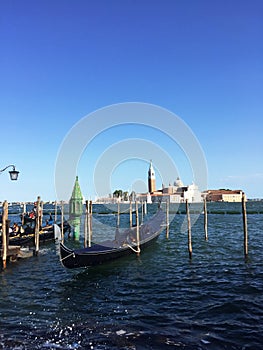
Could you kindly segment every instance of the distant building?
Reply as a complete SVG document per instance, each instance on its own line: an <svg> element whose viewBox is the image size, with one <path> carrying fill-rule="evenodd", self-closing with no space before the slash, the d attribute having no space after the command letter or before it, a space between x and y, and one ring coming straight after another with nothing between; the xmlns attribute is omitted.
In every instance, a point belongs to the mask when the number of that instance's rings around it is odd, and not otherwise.
<svg viewBox="0 0 263 350"><path fill-rule="evenodd" d="M120 199L119 198L115 198L115 197L110 196L108 197L100 197L95 199L95 203L100 204L114 204L120 201Z"/></svg>
<svg viewBox="0 0 263 350"><path fill-rule="evenodd" d="M240 202L242 201L242 197L243 191L241 190L234 190L224 189L220 189L218 190L208 190L206 193L206 199L207 201L226 202Z"/></svg>
<svg viewBox="0 0 263 350"><path fill-rule="evenodd" d="M167 200L171 203L178 203L185 202L187 198L189 203L196 202L202 202L202 195L198 188L197 184L192 184L185 187L183 183L178 176L173 185L169 184L167 188L163 183L162 189L156 190L156 184L155 173L151 160L148 174L148 194L144 193L145 194L138 194L137 199L144 201L148 203L156 202L160 200Z"/></svg>
<svg viewBox="0 0 263 350"><path fill-rule="evenodd" d="M150 165L148 172L148 189L149 193L154 193L156 190L156 183L155 172L152 165L152 161L151 160Z"/></svg>

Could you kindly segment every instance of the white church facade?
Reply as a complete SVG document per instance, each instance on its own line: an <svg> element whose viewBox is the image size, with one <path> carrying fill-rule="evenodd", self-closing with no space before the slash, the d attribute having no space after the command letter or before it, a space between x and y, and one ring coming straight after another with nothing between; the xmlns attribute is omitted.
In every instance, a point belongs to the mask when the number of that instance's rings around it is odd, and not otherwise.
<svg viewBox="0 0 263 350"><path fill-rule="evenodd" d="M151 203L159 201L161 198L164 202L168 200L171 203L180 203L185 202L187 199L189 203L193 203L202 202L203 200L201 192L199 190L197 185L193 183L192 185L185 186L178 176L173 185L169 184L166 188L163 184L162 189L156 191L156 182L155 173L151 160L148 174L148 194L138 194L136 198L142 201L147 201L147 203Z"/></svg>

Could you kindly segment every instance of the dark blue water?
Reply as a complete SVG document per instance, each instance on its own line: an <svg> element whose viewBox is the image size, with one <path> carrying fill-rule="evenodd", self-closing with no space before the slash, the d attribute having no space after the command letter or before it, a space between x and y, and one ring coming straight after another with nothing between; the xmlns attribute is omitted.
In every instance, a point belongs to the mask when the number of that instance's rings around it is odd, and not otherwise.
<svg viewBox="0 0 263 350"><path fill-rule="evenodd" d="M263 342L263 275L262 250L263 214L248 214L249 249L249 260L245 261L243 253L243 235L242 216L238 214L229 214L217 213L208 215L208 242L204 241L203 222L203 215L199 216L192 229L193 258L189 261L187 242L187 232L182 232L182 225L186 215L175 215L170 227L170 234L168 240L164 231L155 245L144 252L139 258L135 255L102 266L79 270L66 270L61 266L56 245L52 243L41 246L39 256L21 260L15 263L9 263L7 269L0 273L0 349L251 349L261 349ZM116 220L115 215L98 215L99 223L94 222L94 236L96 232L96 226L105 220L114 224ZM128 222L130 216L122 213L121 218L122 222ZM222 204L215 209L224 212L228 207ZM260 211L263 203L259 202L253 209ZM239 203L234 209L241 208Z"/></svg>

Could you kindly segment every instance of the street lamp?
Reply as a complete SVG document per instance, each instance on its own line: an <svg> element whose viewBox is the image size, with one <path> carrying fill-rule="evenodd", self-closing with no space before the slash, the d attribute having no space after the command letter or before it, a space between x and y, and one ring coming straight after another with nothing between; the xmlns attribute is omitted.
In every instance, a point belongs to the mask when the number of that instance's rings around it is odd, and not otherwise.
<svg viewBox="0 0 263 350"><path fill-rule="evenodd" d="M4 172L4 171L10 167L14 168L10 171L9 172L11 181L12 180L17 180L19 172L20 171L15 170L15 166L13 165L9 165L4 168L5 169L0 170L0 173Z"/></svg>

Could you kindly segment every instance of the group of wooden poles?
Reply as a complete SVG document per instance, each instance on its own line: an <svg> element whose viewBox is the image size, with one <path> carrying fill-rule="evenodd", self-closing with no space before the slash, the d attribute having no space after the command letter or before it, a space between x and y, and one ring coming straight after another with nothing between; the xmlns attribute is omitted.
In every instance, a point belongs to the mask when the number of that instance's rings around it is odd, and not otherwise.
<svg viewBox="0 0 263 350"><path fill-rule="evenodd" d="M8 255L8 248L9 250L8 241L10 224L10 220L8 220L8 202L4 200L2 208L2 247L1 252L2 264L3 268L6 268L6 264ZM39 195L35 204L35 220L34 243L34 254L38 256L39 248L39 235L42 228L43 214L43 200L42 202ZM61 203L61 233L63 238L63 231L64 225L63 221L64 215L63 210L64 206L62 201ZM54 219L54 223L58 222L57 221L57 202L55 208ZM22 226L24 223L24 216L26 211L24 206L22 218Z"/></svg>
<svg viewBox="0 0 263 350"><path fill-rule="evenodd" d="M35 204L35 249L34 251L35 255L38 255L39 249L39 234L42 228L43 216L43 200L42 202L39 195ZM64 204L62 200L61 202L61 235L63 238L64 234ZM55 225L57 222L57 202L55 202L54 222ZM22 219L23 221L23 217L22 215Z"/></svg>
<svg viewBox="0 0 263 350"><path fill-rule="evenodd" d="M244 240L243 238L244 246L244 256L247 261L248 255L248 235L247 222L246 201L245 195L243 192L242 197L242 210L243 224ZM186 200L186 213L187 217L188 235L188 247L189 257L191 260L192 256L192 247L191 228L191 224L189 208L188 200ZM206 199L204 199L204 226L205 240L208 241L208 223L207 210Z"/></svg>
<svg viewBox="0 0 263 350"><path fill-rule="evenodd" d="M86 216L84 228L84 247L91 247L92 233L92 201L86 201ZM248 238L247 221L246 204L245 195L243 192L242 201L243 227L244 233L244 255L247 260L248 257ZM188 199L185 203L186 209L187 222L188 234L188 246L189 258L192 259L193 250L192 247L191 222L189 206ZM204 199L204 230L205 240L208 241L208 223L207 206L206 199ZM137 241L139 246L139 219L138 200L135 203L135 209L137 233ZM166 237L169 238L169 203L167 200L166 205ZM143 218L147 213L147 203L142 201L141 208L141 223L143 222ZM120 204L118 201L117 206L117 220L116 227L119 228L120 224ZM134 226L133 225L133 213L132 202L130 202L130 208L129 212L130 218L130 227Z"/></svg>
<svg viewBox="0 0 263 350"><path fill-rule="evenodd" d="M87 200L85 203L85 208L86 208L85 212L84 231L84 247L89 247L91 246L92 236L92 201ZM138 253L140 252L139 245L140 240L139 235L139 216L138 201L136 201L135 204L136 229L137 245L137 249ZM147 213L147 203L143 201L141 208L141 223L143 222L143 218ZM118 201L117 206L117 216L116 229L119 229L120 225L120 204ZM132 202L130 202L129 219L130 217L130 227L133 227L133 211Z"/></svg>
<svg viewBox="0 0 263 350"><path fill-rule="evenodd" d="M10 220L8 220L8 202L4 201L3 205L2 216L2 251L1 249L2 256L2 264L3 268L6 268L6 264L9 246L8 245L8 241L10 224ZM42 204L39 196L37 199L35 211L35 231L34 235L35 241L35 248L34 252L37 256L39 249L39 233L41 229L42 225L43 202ZM24 215L22 215L22 225L24 224L23 219L24 219Z"/></svg>
<svg viewBox="0 0 263 350"><path fill-rule="evenodd" d="M4 201L3 205L2 220L2 254L3 268L7 267L6 266L7 254L8 248L7 235L9 228L10 221L8 219L8 202ZM84 247L91 247L92 235L92 201L86 200L86 212L84 226ZM39 249L39 233L42 227L43 209L43 201L42 203L39 196L37 199L35 211L35 253L37 256ZM248 258L248 240L247 219L245 195L243 192L242 201L243 227L244 233L244 254L245 258ZM188 232L188 246L189 258L192 259L192 251L191 223L188 199L185 203L186 207L186 211ZM208 224L206 198L204 200L204 232L206 242L208 239ZM137 240L139 245L139 220L138 201L135 202L135 207L137 234ZM167 200L166 205L166 237L169 238L169 203ZM64 236L63 228L64 226L64 208L63 201L61 201L61 229L62 241ZM141 208L141 222L143 221L143 217L147 214L147 203L143 201ZM118 229L120 225L120 202L117 205L117 221L116 225ZM132 202L130 202L130 227L133 227L133 215ZM55 205L55 218L54 222L56 223L57 213L57 205Z"/></svg>

